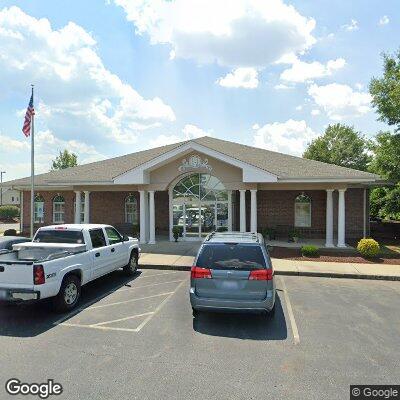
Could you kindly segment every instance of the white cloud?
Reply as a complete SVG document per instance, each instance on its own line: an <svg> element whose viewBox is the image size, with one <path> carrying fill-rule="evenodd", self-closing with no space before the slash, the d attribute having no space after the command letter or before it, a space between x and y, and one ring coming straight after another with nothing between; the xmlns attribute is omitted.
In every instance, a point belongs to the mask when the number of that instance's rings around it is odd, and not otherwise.
<svg viewBox="0 0 400 400"><path fill-rule="evenodd" d="M155 138L150 140L149 143L151 147L158 147L178 142L194 139L205 136L212 136L212 131L206 131L192 124L186 124L182 130L182 135L172 134L168 135L162 134L159 135Z"/></svg>
<svg viewBox="0 0 400 400"><path fill-rule="evenodd" d="M219 85L230 88L241 88L252 89L257 88L259 83L258 78L258 73L256 69L250 67L246 68L242 66L241 68L237 68L230 73L229 73L224 77L220 78L216 81Z"/></svg>
<svg viewBox="0 0 400 400"><path fill-rule="evenodd" d="M325 64L318 62L313 62L309 63L301 61L297 59L293 62L292 66L281 73L280 78L281 79L288 82L303 82L311 80L316 78L320 78L332 75L333 72L344 67L346 62L343 58L339 58L335 60L330 60Z"/></svg>
<svg viewBox="0 0 400 400"><path fill-rule="evenodd" d="M354 19L351 19L350 23L348 24L343 25L342 28L348 31L354 31L359 29L358 21Z"/></svg>
<svg viewBox="0 0 400 400"><path fill-rule="evenodd" d="M292 89L295 87L293 86L292 86L280 83L280 84L275 85L274 88L274 89L279 90L287 90Z"/></svg>
<svg viewBox="0 0 400 400"><path fill-rule="evenodd" d="M303 152L309 142L318 135L308 126L304 120L296 120L290 119L282 123L276 122L271 124L267 124L255 130L254 141L255 146L258 147L293 155L300 156Z"/></svg>
<svg viewBox="0 0 400 400"><path fill-rule="evenodd" d="M296 112L297 111L301 111L303 107L302 105L299 105L295 107Z"/></svg>
<svg viewBox="0 0 400 400"><path fill-rule="evenodd" d="M76 154L78 158L78 163L82 164L100 160L106 158L106 156L98 152L95 147L78 140L63 140L56 136L49 130L39 131L35 133L35 173L41 173L48 172L51 167L51 163L53 159L58 156L59 152L65 149ZM12 179L23 176L30 176L30 162L14 163L14 157L21 155L23 160L30 160L30 138L24 138L21 132L21 140L14 139L6 135L0 135L0 141L7 151L1 159L2 164L7 166L7 178Z"/></svg>
<svg viewBox="0 0 400 400"><path fill-rule="evenodd" d="M316 109L312 109L314 110L311 110L311 115L314 116L320 115L320 110Z"/></svg>
<svg viewBox="0 0 400 400"><path fill-rule="evenodd" d="M107 136L120 142L129 143L136 141L138 133L147 125L176 120L173 110L159 98L145 99L130 85L125 83L105 67L97 51L95 38L81 27L72 22L57 30L52 28L49 21L45 18L39 19L30 16L17 7L11 7L0 10L0 89L3 93L26 94L28 102L29 83L34 82L37 89L37 122L61 137L84 136Z"/></svg>
<svg viewBox="0 0 400 400"><path fill-rule="evenodd" d="M331 120L343 120L341 119L360 116L366 113L370 110L370 105L371 97L369 93L365 92L358 92L353 90L350 86L342 84L333 83L323 86L319 86L315 84L311 85L308 90L308 94L312 97L317 106L321 107L327 114Z"/></svg>
<svg viewBox="0 0 400 400"><path fill-rule="evenodd" d="M389 23L390 21L389 17L386 15L382 16L379 20L379 25L385 25Z"/></svg>
<svg viewBox="0 0 400 400"><path fill-rule="evenodd" d="M192 124L186 124L182 130L185 140L188 140L197 138L205 136L212 136L212 132L210 131L206 131Z"/></svg>
<svg viewBox="0 0 400 400"><path fill-rule="evenodd" d="M362 83L357 83L354 85L356 89L361 90L365 87L364 86Z"/></svg>
<svg viewBox="0 0 400 400"><path fill-rule="evenodd" d="M289 54L299 54L310 48L316 41L312 33L315 27L315 20L302 15L291 5L287 5L281 0L237 0L228 4L225 0L154 0L150 2L146 0L114 0L116 4L124 8L128 20L133 22L137 34L148 35L152 44L169 44L172 49L169 58L193 59L200 63L212 63L216 62L220 65L234 67L263 67Z"/></svg>

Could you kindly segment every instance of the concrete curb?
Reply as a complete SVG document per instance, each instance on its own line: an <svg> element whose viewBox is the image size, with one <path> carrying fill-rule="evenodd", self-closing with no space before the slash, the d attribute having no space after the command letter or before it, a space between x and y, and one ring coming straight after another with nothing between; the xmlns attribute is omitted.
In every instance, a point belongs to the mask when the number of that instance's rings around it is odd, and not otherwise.
<svg viewBox="0 0 400 400"><path fill-rule="evenodd" d="M316 272L306 271L302 272L294 271L279 271L275 270L275 275L290 276L296 276L317 277L330 278L353 279L373 280L394 281L400 281L400 276L380 275L356 274L349 273L349 274L342 273L322 272ZM139 265L139 269L156 269L163 270L190 271L191 267L187 266L161 265Z"/></svg>

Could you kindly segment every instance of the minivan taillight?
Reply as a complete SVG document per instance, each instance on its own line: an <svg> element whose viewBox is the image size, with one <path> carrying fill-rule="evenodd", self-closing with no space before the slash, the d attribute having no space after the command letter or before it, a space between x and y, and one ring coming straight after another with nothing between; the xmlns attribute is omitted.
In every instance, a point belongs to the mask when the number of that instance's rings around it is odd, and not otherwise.
<svg viewBox="0 0 400 400"><path fill-rule="evenodd" d="M33 270L33 276L34 284L36 285L40 285L45 283L45 278L44 269L42 265L34 265Z"/></svg>
<svg viewBox="0 0 400 400"><path fill-rule="evenodd" d="M210 269L196 266L192 266L191 271L191 278L194 279L210 279L212 278L211 271Z"/></svg>
<svg viewBox="0 0 400 400"><path fill-rule="evenodd" d="M273 272L272 268L268 269L264 269L256 270L252 270L249 275L249 280L266 280L268 281L273 279Z"/></svg>

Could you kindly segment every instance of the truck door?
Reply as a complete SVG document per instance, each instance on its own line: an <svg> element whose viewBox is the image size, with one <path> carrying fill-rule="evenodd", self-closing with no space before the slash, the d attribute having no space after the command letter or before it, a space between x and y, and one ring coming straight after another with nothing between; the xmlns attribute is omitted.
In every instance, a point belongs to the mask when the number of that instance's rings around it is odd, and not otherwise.
<svg viewBox="0 0 400 400"><path fill-rule="evenodd" d="M109 253L109 249L107 245L103 230L102 228L97 228L89 230L90 237L92 244L92 250L88 251L91 253L93 260L93 278L99 277L105 274L109 271L109 267L111 260Z"/></svg>
<svg viewBox="0 0 400 400"><path fill-rule="evenodd" d="M127 264L128 260L127 259L128 256L123 241L122 237L116 229L112 227L106 227L105 230L106 234L109 244L109 249L111 260L110 271L114 270L123 266Z"/></svg>

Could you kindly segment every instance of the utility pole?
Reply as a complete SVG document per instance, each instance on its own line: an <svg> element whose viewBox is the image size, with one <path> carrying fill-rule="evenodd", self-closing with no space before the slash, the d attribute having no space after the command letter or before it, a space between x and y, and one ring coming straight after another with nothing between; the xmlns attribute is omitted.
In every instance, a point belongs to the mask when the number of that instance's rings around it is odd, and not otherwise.
<svg viewBox="0 0 400 400"><path fill-rule="evenodd" d="M1 185L0 192L0 206L4 205L3 204L3 188ZM5 172L7 171L0 171L0 182L2 186L3 180L3 174L7 173Z"/></svg>

